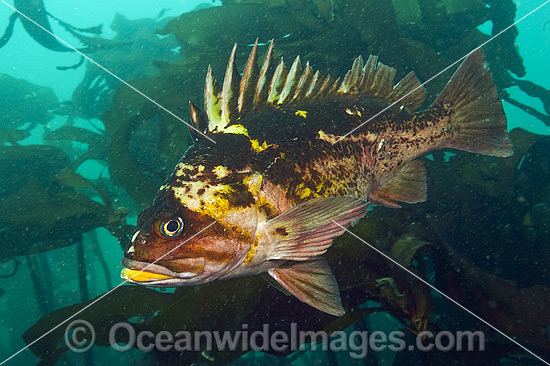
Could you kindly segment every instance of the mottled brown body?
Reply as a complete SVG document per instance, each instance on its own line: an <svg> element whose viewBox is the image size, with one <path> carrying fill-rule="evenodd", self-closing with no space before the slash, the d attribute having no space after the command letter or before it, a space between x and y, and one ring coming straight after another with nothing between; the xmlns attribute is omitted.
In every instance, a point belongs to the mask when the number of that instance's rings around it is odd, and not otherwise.
<svg viewBox="0 0 550 366"><path fill-rule="evenodd" d="M343 97L336 99L291 105L264 111L235 122L247 129L247 134L226 134L217 138L215 147L207 141L202 141L182 160L194 168L183 168L182 176L175 175L166 183L173 187L185 186L192 176L194 181L217 184L216 176L211 170L222 164L228 171L263 175L263 184L271 186L266 193L275 207L264 206L265 214L270 218L299 203L315 197L348 196L365 199L372 188L381 185L393 177L405 164L428 151L451 145L455 130L450 121L450 111L443 106L433 107L426 111L411 114L396 108L370 121L357 133L334 144L345 133L368 120L377 112L387 106L383 101L370 98L356 98ZM220 180L231 185L236 189L227 196L232 206L248 206L254 202L252 195L236 174ZM251 145L254 140L267 146L262 152L255 151ZM196 166L203 164L206 168L203 173L197 173Z"/></svg>
<svg viewBox="0 0 550 366"><path fill-rule="evenodd" d="M391 207L399 207L399 202L414 203L426 200L426 175L422 162L413 159L432 150L447 147L499 156L510 156L512 146L507 138L505 117L481 51L474 52L461 66L442 93L430 107L423 111L415 111L424 101L425 93L413 73L394 86L395 70L379 63L372 55L364 66L359 57L342 82L328 77L324 80L307 65L302 73L299 57L288 71L282 61L273 68L271 46L261 71L256 70L257 47L253 50L240 82L233 61L234 49L221 90L209 71L205 91L206 116L191 104L191 113L197 129L203 128L206 121L208 134L217 144L200 138L184 155L171 176L161 188L155 201L138 219L138 230L124 256L123 278L131 282L157 286L188 285L267 272L288 291L310 305L335 315L343 314L337 284L322 255L345 229L366 214L367 201Z"/></svg>

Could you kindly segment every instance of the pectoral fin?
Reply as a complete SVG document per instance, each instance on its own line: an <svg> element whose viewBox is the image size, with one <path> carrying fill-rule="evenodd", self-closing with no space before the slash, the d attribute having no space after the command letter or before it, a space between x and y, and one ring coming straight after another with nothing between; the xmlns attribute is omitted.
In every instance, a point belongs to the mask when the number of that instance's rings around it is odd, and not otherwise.
<svg viewBox="0 0 550 366"><path fill-rule="evenodd" d="M326 313L337 316L342 316L345 312L342 305L337 282L333 275L327 262L323 257L316 257L307 261L286 263L279 267L270 269L268 272L275 280L289 292L300 300Z"/></svg>
<svg viewBox="0 0 550 366"><path fill-rule="evenodd" d="M424 202L426 199L427 184L426 179L426 171L423 163L419 160L415 160L402 167L398 174L383 185L372 190L367 198L373 203L388 207L397 208L401 207L398 202L413 203Z"/></svg>
<svg viewBox="0 0 550 366"><path fill-rule="evenodd" d="M350 197L330 197L326 198L316 198L297 205L280 215L267 222L265 227L266 241L272 247L267 258L271 260L280 259L298 261L304 261L323 254L331 245L334 239L339 236L346 230L342 227L347 227L354 223L366 214L367 202Z"/></svg>

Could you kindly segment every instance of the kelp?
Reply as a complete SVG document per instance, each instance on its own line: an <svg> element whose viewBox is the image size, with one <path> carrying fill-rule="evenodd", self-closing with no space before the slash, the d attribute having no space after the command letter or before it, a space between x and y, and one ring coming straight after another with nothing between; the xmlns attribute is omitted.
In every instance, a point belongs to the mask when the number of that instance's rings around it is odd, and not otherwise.
<svg viewBox="0 0 550 366"><path fill-rule="evenodd" d="M33 287L35 299L42 314L45 314L54 309L54 290L51 283L52 273L50 265L49 267L48 259L44 256L32 256L27 254L25 257L26 263Z"/></svg>
<svg viewBox="0 0 550 366"><path fill-rule="evenodd" d="M547 89L528 80L521 80L510 76L510 84L517 87L528 96L539 99L543 106L545 112L541 112L534 108L511 98L508 93L503 93L504 100L513 105L536 117L538 119L542 121L545 125L550 126L550 90Z"/></svg>
<svg viewBox="0 0 550 366"><path fill-rule="evenodd" d="M257 37L263 42L268 42L271 38L280 39L285 35L290 33L295 40L305 29L301 25L296 23L290 11L282 7L268 7L258 4L233 4L220 7L213 7L182 14L178 17L170 21L164 29L156 33L163 35L174 34L181 48L180 52L184 57L182 61L188 64L192 61L198 61L200 57L214 56L234 43L244 45L252 43ZM212 58L206 62L216 61Z"/></svg>
<svg viewBox="0 0 550 366"><path fill-rule="evenodd" d="M550 136L542 136L537 139L522 156L518 168L515 173L514 182L514 192L518 197L521 202L526 203L533 207L541 203L546 203L550 202L550 162L547 160L550 153Z"/></svg>
<svg viewBox="0 0 550 366"><path fill-rule="evenodd" d="M469 263L469 261L456 255L452 249L447 248L447 252L439 256L440 265L445 266L448 270L445 276L441 277L438 282L439 286L448 289L447 294L464 306L506 334L516 337L542 350L546 353L550 353L550 346L546 337L547 328L550 324L550 314L546 311L547 305L550 300L550 287L540 285L536 285L522 288L514 281L503 279L479 269ZM459 287L451 285L457 282L464 285Z"/></svg>
<svg viewBox="0 0 550 366"><path fill-rule="evenodd" d="M29 146L0 146L0 198L13 194L25 184L30 177L36 179L39 185L46 186L58 174L63 171L70 162L70 160L65 153L59 149L51 146L39 145L31 145Z"/></svg>
<svg viewBox="0 0 550 366"><path fill-rule="evenodd" d="M108 213L104 206L92 200L84 194L74 191L61 191L57 192L46 189L37 183L36 179L30 178L27 183L18 189L14 194L3 197L0 206L0 224L4 228L1 232L3 247L1 257L6 258L26 254L39 253L73 244L80 239L80 234L96 228L107 225ZM28 230L29 226L33 230Z"/></svg>
<svg viewBox="0 0 550 366"><path fill-rule="evenodd" d="M14 128L0 128L0 143L6 143L6 142L11 144L14 145L18 144L18 142L27 138L30 137L30 133L27 131Z"/></svg>
<svg viewBox="0 0 550 366"><path fill-rule="evenodd" d="M111 137L108 149L109 159L109 167L114 180L140 205L145 206L154 198L158 189L191 141L185 124L164 112L144 98L140 97L136 98L135 92L127 88L119 88L115 94L112 106L103 116L107 134ZM187 112L188 104L181 101L189 99L184 96L187 91L196 91L200 90L198 79L171 76L149 79L135 80L133 85L169 110L182 117ZM147 121L153 121L143 132L151 141L151 136L158 135L156 147L148 144L137 147L144 150L149 146L152 150L146 156L151 162L138 161L135 156L136 152L131 149L133 138L138 136L140 129L145 126ZM148 170L145 164L156 167Z"/></svg>
<svg viewBox="0 0 550 366"><path fill-rule="evenodd" d="M14 27L15 26L15 22L18 18L18 13L14 13L10 16L8 25L3 35L0 39L0 48L4 46L12 36Z"/></svg>
<svg viewBox="0 0 550 366"><path fill-rule="evenodd" d="M87 28L77 28L52 16L47 10L42 0L14 0L14 7L18 12L13 13L10 17L10 21L0 41L0 48L6 44L11 37L16 19L20 19L23 26L27 33L37 42L42 46L50 50L58 52L75 52L75 50L61 43L53 34L53 30L49 21L48 16L58 21L60 25L87 46L78 50L81 52L93 52L100 48L110 47L113 44L109 41L96 37L87 37L80 33L101 34L101 25Z"/></svg>
<svg viewBox="0 0 550 366"><path fill-rule="evenodd" d="M111 41L117 44L117 48L102 48L95 51L92 59L125 81L130 82L135 79L158 76L160 73L156 63L168 63L177 61L181 56L172 50L178 46L173 36L165 37L161 39L155 34L155 30L163 28L170 18L158 19L141 19L129 20L120 14L116 14L110 27L116 34ZM72 113L77 116L88 119L101 117L101 113L105 111L112 101L114 91L120 83L119 79L114 78L96 65L89 62L86 65L86 73L83 79L74 91L71 99Z"/></svg>
<svg viewBox="0 0 550 366"><path fill-rule="evenodd" d="M0 274L0 278L9 278L14 276L17 274L19 267L21 264L21 262L16 258L12 258L11 261L13 261L13 267L10 273L4 274ZM0 288L0 297L2 296L2 292Z"/></svg>
<svg viewBox="0 0 550 366"><path fill-rule="evenodd" d="M53 36L53 32L47 16L48 14L42 0L34 0L28 1L16 0L14 3L14 7L30 19L30 20L23 16L21 16L17 13L12 14L12 20L15 21L15 17L19 17L25 29L30 36L42 46L53 51L62 52L75 52L61 43ZM10 23L6 32L9 32L10 36L13 29L13 24ZM37 25L33 23L33 21L37 23L49 32L46 32ZM3 37L6 38L6 33Z"/></svg>
<svg viewBox="0 0 550 366"><path fill-rule="evenodd" d="M0 126L3 128L18 128L25 127L26 131L33 128L38 124L46 124L53 116L52 112L57 109L59 103L56 96L51 88L35 85L23 79L15 78L5 74L0 74L0 98L3 108L0 109Z"/></svg>
<svg viewBox="0 0 550 366"><path fill-rule="evenodd" d="M43 139L48 142L61 141L70 141L79 142L88 145L86 151L78 156L76 159L71 162L69 170L75 171L81 164L88 160L95 160L99 162L106 163L108 160L108 153L109 137L104 133L97 133L85 128L66 125L54 131L48 131L44 134Z"/></svg>
<svg viewBox="0 0 550 366"><path fill-rule="evenodd" d="M356 57L348 54L350 47L355 53L378 54L389 64L404 72L413 69L425 80L480 44L472 35L479 33L477 27L490 20L493 24L493 35L512 23L515 15L515 6L512 1L454 1L420 0L384 2L356 0L302 0L298 1L272 0L233 0L223 2L224 6L186 14L172 21L163 33L174 32L183 46L193 43L198 50L208 49L211 45L199 45L203 37L218 48L230 48L233 42L243 43L238 39L226 40L225 34L232 34L232 14L241 14L249 27L247 31L238 33L237 38L249 33L256 33L244 41L249 43L258 35L263 42L262 33L268 29L257 26L255 20L263 18L261 8L265 11L286 12L286 18L301 26L301 30L297 31L295 26L286 26L291 37L284 43L291 47L292 43L301 44L304 50L324 49L339 53L339 60ZM513 26L503 38L498 37L491 46L497 50L490 59L491 63L501 63L503 69L512 71L519 76L526 74L521 59L514 46L517 30ZM186 26L194 20L200 23L200 30L190 33ZM443 81L436 80L432 90L437 94L446 78L442 76ZM221 28L223 37L211 39L220 33L205 30ZM319 64L315 58L307 58L326 71L324 63ZM225 9L228 22L219 22L217 17L222 18ZM430 50L436 59L420 52ZM441 68L433 72L433 61ZM292 57L284 47L279 45L280 50ZM217 15L211 21L207 15ZM271 38L279 38L275 31ZM332 39L332 33L340 36ZM409 51L411 45L417 45ZM430 62L423 62L428 57ZM261 10L253 11L254 7Z"/></svg>
<svg viewBox="0 0 550 366"><path fill-rule="evenodd" d="M111 206L111 194L98 183L92 182L69 170L70 160L62 151L54 147L41 145L27 146L0 146L0 241L4 244L0 260L7 260L15 256L39 253L71 245L80 241L83 233L101 227L107 228L122 241L127 240L128 231L124 220L129 211ZM102 204L91 198L100 197Z"/></svg>

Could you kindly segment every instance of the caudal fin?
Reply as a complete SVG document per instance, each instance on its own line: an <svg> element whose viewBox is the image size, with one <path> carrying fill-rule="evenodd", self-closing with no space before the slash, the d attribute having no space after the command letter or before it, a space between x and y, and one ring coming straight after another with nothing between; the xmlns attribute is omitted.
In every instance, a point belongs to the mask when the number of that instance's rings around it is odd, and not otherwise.
<svg viewBox="0 0 550 366"><path fill-rule="evenodd" d="M508 137L506 116L486 62L485 55L480 48L471 53L460 66L432 106L446 105L451 109L453 122L457 127L457 135L448 146L453 148L481 154L502 157L507 157L513 154L511 141Z"/></svg>

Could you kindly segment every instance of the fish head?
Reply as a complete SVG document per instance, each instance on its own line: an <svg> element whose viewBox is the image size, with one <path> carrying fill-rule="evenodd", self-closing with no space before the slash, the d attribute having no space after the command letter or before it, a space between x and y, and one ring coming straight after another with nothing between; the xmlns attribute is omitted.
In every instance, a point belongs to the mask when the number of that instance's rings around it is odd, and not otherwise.
<svg viewBox="0 0 550 366"><path fill-rule="evenodd" d="M223 180L211 179L199 174L191 178L183 177L177 171L171 182L163 185L154 203L138 217L137 230L124 253L122 278L128 282L157 287L168 287L192 285L205 283L227 275L244 261L254 242L254 236L258 219L257 201L250 193L251 181L250 174L225 175Z"/></svg>

